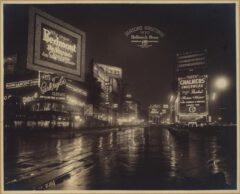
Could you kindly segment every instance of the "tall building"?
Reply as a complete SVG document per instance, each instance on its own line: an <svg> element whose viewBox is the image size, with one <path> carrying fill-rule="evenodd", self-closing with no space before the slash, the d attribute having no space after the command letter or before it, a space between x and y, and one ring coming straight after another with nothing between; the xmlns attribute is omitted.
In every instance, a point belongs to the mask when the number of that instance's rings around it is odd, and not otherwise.
<svg viewBox="0 0 240 194"><path fill-rule="evenodd" d="M122 68L110 65L98 63L94 62L93 67L93 75L97 80L100 83L102 91L101 94L101 101L98 115L99 119L101 119L107 121L112 124L114 124L117 122L117 118L119 115L120 110L123 99L122 88Z"/></svg>
<svg viewBox="0 0 240 194"><path fill-rule="evenodd" d="M208 84L207 61L207 50L205 50L186 52L176 54L176 59L177 63L176 72L178 83L177 95L176 102L176 122L184 123L195 122L208 122L209 111L208 108Z"/></svg>

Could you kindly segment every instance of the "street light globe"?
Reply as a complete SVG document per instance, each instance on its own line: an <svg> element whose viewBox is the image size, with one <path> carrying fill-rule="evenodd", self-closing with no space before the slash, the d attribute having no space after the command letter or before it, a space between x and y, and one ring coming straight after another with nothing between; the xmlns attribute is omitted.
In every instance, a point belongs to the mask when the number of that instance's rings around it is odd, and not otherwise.
<svg viewBox="0 0 240 194"><path fill-rule="evenodd" d="M224 77L220 77L216 79L215 85L217 89L222 90L226 89L228 86L228 79Z"/></svg>

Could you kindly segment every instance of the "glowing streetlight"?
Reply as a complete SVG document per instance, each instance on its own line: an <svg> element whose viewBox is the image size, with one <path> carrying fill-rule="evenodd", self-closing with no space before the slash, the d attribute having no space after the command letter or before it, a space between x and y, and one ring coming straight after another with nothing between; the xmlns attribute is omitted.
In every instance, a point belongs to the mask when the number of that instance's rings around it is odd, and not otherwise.
<svg viewBox="0 0 240 194"><path fill-rule="evenodd" d="M219 91L218 94L219 97L219 93L221 95L220 93L228 88L229 84L229 81L227 77L221 76L217 78L214 83L215 88ZM218 118L219 123L223 123L224 121L224 108L221 107L225 106L223 104L223 100L221 97L220 102L220 106L219 110L220 116ZM217 95L214 91L212 98L213 101L217 100L216 99L216 95Z"/></svg>
<svg viewBox="0 0 240 194"><path fill-rule="evenodd" d="M215 87L220 90L223 90L227 88L229 84L228 79L225 77L220 77L216 79L215 83Z"/></svg>
<svg viewBox="0 0 240 194"><path fill-rule="evenodd" d="M170 100L168 101L172 102L174 98L174 96L172 95L170 95Z"/></svg>
<svg viewBox="0 0 240 194"><path fill-rule="evenodd" d="M216 92L213 92L212 97L212 101L215 101L216 99Z"/></svg>

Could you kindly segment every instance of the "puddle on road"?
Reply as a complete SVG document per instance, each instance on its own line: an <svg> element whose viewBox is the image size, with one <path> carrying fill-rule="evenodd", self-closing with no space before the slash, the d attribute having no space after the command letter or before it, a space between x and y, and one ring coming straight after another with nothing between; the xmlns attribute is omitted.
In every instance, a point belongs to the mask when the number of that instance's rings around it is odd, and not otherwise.
<svg viewBox="0 0 240 194"><path fill-rule="evenodd" d="M21 168L29 168L35 166L32 164L24 163L26 164L22 163L24 164L19 164L18 167Z"/></svg>
<svg viewBox="0 0 240 194"><path fill-rule="evenodd" d="M62 164L62 162L57 162L50 164L45 167L49 167L47 168L51 167L50 168L58 166Z"/></svg>
<svg viewBox="0 0 240 194"><path fill-rule="evenodd" d="M72 176L70 174L66 174L56 179L55 180L55 184L59 184L66 180L70 178Z"/></svg>

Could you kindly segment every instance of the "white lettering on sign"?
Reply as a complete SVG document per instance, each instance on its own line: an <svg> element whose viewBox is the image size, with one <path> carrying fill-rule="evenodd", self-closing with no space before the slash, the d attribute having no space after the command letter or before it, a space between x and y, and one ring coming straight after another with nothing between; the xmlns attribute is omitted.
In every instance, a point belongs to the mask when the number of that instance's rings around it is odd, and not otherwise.
<svg viewBox="0 0 240 194"><path fill-rule="evenodd" d="M148 48L152 46L154 44L158 44L161 37L162 38L165 36L163 32L161 32L158 28L149 26L136 26L138 27L134 27L128 30L123 34L130 39L130 42L135 44L139 47L144 48Z"/></svg>
<svg viewBox="0 0 240 194"><path fill-rule="evenodd" d="M68 38L64 36L63 36L55 31L50 29L43 28L43 41L45 42L46 46L46 47L41 54L43 57L50 58L50 59L62 62L66 64L72 65L76 65L76 63L72 61L74 57L74 55L72 55L77 53L77 49L76 44L75 44Z"/></svg>
<svg viewBox="0 0 240 194"><path fill-rule="evenodd" d="M60 96L61 97L55 96L42 96L41 94L40 98L43 99L48 99L61 100L65 100L66 99L64 95L64 97Z"/></svg>
<svg viewBox="0 0 240 194"><path fill-rule="evenodd" d="M66 87L73 91L74 92L78 93L84 96L87 96L89 94L87 92L82 89L79 88L69 83L66 83Z"/></svg>
<svg viewBox="0 0 240 194"><path fill-rule="evenodd" d="M187 76L183 78L178 78L179 88L180 101L179 102L179 112L185 114L192 114L190 113L199 114L204 114L208 112L207 107L207 75L190 75L192 76Z"/></svg>
<svg viewBox="0 0 240 194"><path fill-rule="evenodd" d="M33 96L26 96L22 98L23 103L25 104L29 102L34 101L38 96L37 92L36 94L35 92Z"/></svg>
<svg viewBox="0 0 240 194"><path fill-rule="evenodd" d="M59 76L55 76L57 77L52 77L51 81L42 80L40 84L40 90L42 94L45 94L47 92L52 91L56 90L54 91L58 91L59 87L66 84L66 80L62 75L59 79Z"/></svg>
<svg viewBox="0 0 240 194"><path fill-rule="evenodd" d="M25 80L16 82L12 82L6 83L6 89L12 89L25 87L32 86L37 86L38 84L38 79L35 79L31 80Z"/></svg>
<svg viewBox="0 0 240 194"><path fill-rule="evenodd" d="M69 51L74 52L76 52L76 45L71 45L59 40L59 37L58 36L54 31L45 29L44 27L43 30L43 39L45 42L50 43L60 48L62 48Z"/></svg>
<svg viewBox="0 0 240 194"><path fill-rule="evenodd" d="M186 80L180 80L180 85L184 85L197 84L201 84L205 83L205 79L190 79Z"/></svg>

